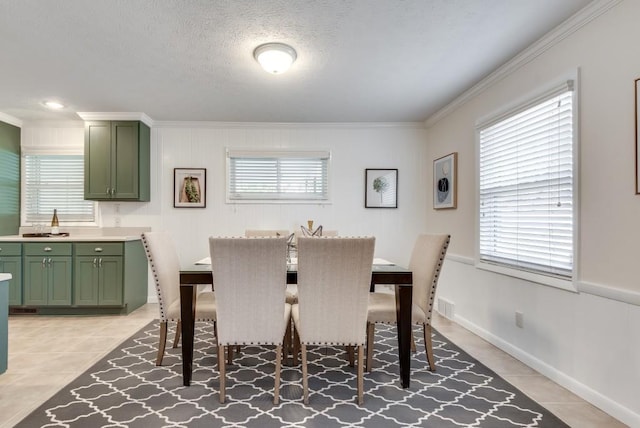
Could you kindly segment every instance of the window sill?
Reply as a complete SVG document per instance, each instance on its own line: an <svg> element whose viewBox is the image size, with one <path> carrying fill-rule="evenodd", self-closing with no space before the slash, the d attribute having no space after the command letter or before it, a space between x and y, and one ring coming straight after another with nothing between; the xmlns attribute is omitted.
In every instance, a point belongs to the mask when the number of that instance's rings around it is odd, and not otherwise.
<svg viewBox="0 0 640 428"><path fill-rule="evenodd" d="M520 270L492 264L484 262L476 262L476 268L516 278L535 283L575 293L578 293L578 289L572 280L553 277Z"/></svg>

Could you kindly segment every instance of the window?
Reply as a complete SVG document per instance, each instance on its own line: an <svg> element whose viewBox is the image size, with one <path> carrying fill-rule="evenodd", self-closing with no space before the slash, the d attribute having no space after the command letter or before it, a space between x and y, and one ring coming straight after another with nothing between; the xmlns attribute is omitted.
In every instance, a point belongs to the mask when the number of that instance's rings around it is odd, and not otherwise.
<svg viewBox="0 0 640 428"><path fill-rule="evenodd" d="M269 151L227 150L227 197L228 201L302 201L306 202L315 201L327 201L329 197L328 184L328 176L330 152L326 151Z"/></svg>
<svg viewBox="0 0 640 428"><path fill-rule="evenodd" d="M30 224L47 222L51 220L55 208L61 223L74 223L95 222L94 202L84 200L84 157L80 155L58 155L26 154L24 158L24 205L24 224Z"/></svg>
<svg viewBox="0 0 640 428"><path fill-rule="evenodd" d="M573 278L574 248L574 100L573 81L568 81L530 102L479 126L479 262L568 281Z"/></svg>

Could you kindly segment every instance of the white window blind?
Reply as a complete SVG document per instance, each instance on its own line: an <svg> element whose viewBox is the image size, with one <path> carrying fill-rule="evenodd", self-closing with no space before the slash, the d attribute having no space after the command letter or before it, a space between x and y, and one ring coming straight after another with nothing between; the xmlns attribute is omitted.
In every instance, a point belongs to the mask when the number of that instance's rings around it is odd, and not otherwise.
<svg viewBox="0 0 640 428"><path fill-rule="evenodd" d="M479 136L479 261L570 280L573 271L574 227L573 179L574 159L573 147L574 133L573 82L569 81L539 98L478 128Z"/></svg>
<svg viewBox="0 0 640 428"><path fill-rule="evenodd" d="M248 200L261 200L315 201L328 200L329 193L328 173L329 169L330 151L265 151L229 150L227 154L228 168L228 185L227 189L228 199L237 201Z"/></svg>
<svg viewBox="0 0 640 428"><path fill-rule="evenodd" d="M24 197L25 221L29 224L50 222L54 211L56 208L61 223L91 222L95 221L93 201L84 201L84 159L82 155L32 155L26 154L24 165Z"/></svg>

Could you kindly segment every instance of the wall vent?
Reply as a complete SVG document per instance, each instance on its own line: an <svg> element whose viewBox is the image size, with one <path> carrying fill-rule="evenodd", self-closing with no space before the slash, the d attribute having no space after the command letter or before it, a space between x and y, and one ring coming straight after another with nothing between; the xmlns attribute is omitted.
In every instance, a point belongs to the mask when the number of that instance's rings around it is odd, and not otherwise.
<svg viewBox="0 0 640 428"><path fill-rule="evenodd" d="M444 298L438 298L437 307L438 312L443 316L449 319L453 320L455 316L455 307L454 303Z"/></svg>

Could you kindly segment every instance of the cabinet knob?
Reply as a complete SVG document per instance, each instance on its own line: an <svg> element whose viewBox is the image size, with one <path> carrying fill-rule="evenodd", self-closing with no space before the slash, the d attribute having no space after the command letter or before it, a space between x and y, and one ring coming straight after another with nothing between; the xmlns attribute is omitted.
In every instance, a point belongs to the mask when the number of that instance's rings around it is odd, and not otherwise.
<svg viewBox="0 0 640 428"><path fill-rule="evenodd" d="M97 252L101 252L104 250L100 247L96 247L95 249L94 247L94 251Z"/></svg>
<svg viewBox="0 0 640 428"><path fill-rule="evenodd" d="M43 251L44 250L46 252L51 252L52 250L52 248L50 247L44 247Z"/></svg>

